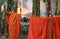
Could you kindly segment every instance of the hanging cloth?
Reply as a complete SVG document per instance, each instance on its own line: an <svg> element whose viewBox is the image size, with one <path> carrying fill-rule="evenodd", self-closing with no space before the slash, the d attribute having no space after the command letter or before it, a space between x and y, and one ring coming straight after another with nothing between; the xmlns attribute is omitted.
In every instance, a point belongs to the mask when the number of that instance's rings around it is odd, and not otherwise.
<svg viewBox="0 0 60 39"><path fill-rule="evenodd" d="M46 33L47 21L46 17L41 17L43 18L32 16L31 15L30 22L30 23L28 35L28 39L46 39Z"/></svg>
<svg viewBox="0 0 60 39"><path fill-rule="evenodd" d="M56 31L56 39L60 39L60 17L59 16L55 16L54 18L54 22Z"/></svg>
<svg viewBox="0 0 60 39"><path fill-rule="evenodd" d="M9 35L10 39L18 39L18 36L22 33L21 29L20 18L20 14L17 14L13 12L9 12L9 15L7 17L8 26L9 30Z"/></svg>
<svg viewBox="0 0 60 39"><path fill-rule="evenodd" d="M47 17L48 21L47 19L47 39L55 39L55 29L54 20L53 19L55 18L51 17Z"/></svg>

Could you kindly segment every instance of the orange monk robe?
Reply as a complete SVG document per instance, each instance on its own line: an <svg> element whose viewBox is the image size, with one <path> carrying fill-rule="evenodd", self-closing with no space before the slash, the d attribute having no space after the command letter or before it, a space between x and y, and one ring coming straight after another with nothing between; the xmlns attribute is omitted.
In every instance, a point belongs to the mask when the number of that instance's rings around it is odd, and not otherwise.
<svg viewBox="0 0 60 39"><path fill-rule="evenodd" d="M8 26L9 30L9 35L10 39L18 39L19 34L23 33L22 32L21 30L20 19L20 14L17 14L13 12L10 12L8 16L7 17Z"/></svg>
<svg viewBox="0 0 60 39"><path fill-rule="evenodd" d="M32 16L30 19L30 23L28 35L28 39L46 39L46 35L47 31L46 33L47 22L46 17L41 17L43 18L37 17Z"/></svg>
<svg viewBox="0 0 60 39"><path fill-rule="evenodd" d="M55 16L54 19L55 28L56 34L56 39L60 39L60 16Z"/></svg>

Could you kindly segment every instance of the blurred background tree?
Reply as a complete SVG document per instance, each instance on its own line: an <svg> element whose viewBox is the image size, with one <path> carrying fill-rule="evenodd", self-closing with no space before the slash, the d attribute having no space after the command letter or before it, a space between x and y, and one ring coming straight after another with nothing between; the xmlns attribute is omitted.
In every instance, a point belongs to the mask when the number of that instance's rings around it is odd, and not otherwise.
<svg viewBox="0 0 60 39"><path fill-rule="evenodd" d="M32 15L35 16L40 16L40 0L33 0L33 10Z"/></svg>
<svg viewBox="0 0 60 39"><path fill-rule="evenodd" d="M13 6L14 6L15 2L14 0L8 0L7 3L7 11L11 11Z"/></svg>

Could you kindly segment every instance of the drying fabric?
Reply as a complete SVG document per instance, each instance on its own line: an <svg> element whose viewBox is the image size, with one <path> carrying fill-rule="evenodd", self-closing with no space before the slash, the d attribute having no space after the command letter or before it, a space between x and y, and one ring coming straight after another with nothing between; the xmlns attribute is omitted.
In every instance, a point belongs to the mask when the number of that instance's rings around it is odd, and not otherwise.
<svg viewBox="0 0 60 39"><path fill-rule="evenodd" d="M21 29L20 20L20 14L17 14L13 12L9 12L9 15L7 17L8 26L9 30L9 35L10 39L18 39L18 36L22 33Z"/></svg>
<svg viewBox="0 0 60 39"><path fill-rule="evenodd" d="M47 17L48 20L46 21L48 22L47 25L47 39L55 39L55 29L53 17Z"/></svg>
<svg viewBox="0 0 60 39"><path fill-rule="evenodd" d="M55 28L56 32L56 39L60 39L60 17L59 16L55 16L54 19Z"/></svg>
<svg viewBox="0 0 60 39"><path fill-rule="evenodd" d="M31 16L30 21L30 23L28 35L28 39L46 39L46 33L47 21L46 17L41 17L43 18Z"/></svg>

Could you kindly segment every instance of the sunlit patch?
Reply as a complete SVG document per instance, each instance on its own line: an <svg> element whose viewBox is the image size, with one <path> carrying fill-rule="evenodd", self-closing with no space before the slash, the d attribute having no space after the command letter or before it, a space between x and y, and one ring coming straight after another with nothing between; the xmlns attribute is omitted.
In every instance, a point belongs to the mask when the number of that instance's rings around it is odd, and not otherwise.
<svg viewBox="0 0 60 39"><path fill-rule="evenodd" d="M23 7L22 4L24 0L20 0L21 4L18 4L17 12L19 15L20 13L22 17L25 17L25 15L32 12L32 10L29 10Z"/></svg>

